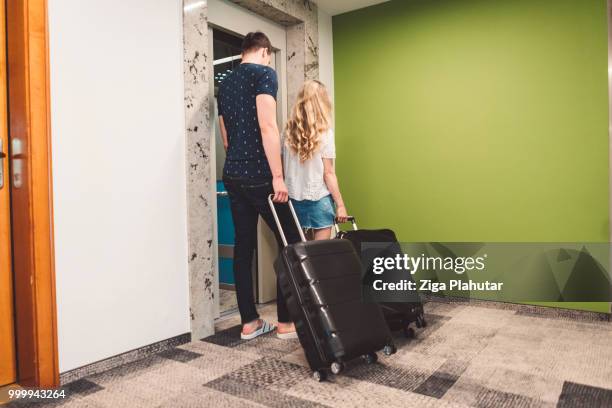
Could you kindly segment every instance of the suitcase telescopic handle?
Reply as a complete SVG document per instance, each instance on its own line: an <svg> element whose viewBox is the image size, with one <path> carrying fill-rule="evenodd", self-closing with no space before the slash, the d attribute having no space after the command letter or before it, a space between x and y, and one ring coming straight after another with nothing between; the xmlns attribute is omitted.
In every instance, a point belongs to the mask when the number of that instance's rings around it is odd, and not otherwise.
<svg viewBox="0 0 612 408"><path fill-rule="evenodd" d="M274 203L272 199L275 196L271 193L268 197L268 202L271 208L272 212L274 218L280 235L283 243L285 247L289 245L286 238L275 207ZM299 233L302 242L305 242L306 240L305 236L298 218L294 208L290 200L288 202L289 208L291 212Z"/></svg>
<svg viewBox="0 0 612 408"><path fill-rule="evenodd" d="M358 230L358 229L355 218L354 216L348 216L346 222L351 222L353 230ZM340 232L339 222L338 217L335 217L334 222L334 226L336 234L339 234Z"/></svg>

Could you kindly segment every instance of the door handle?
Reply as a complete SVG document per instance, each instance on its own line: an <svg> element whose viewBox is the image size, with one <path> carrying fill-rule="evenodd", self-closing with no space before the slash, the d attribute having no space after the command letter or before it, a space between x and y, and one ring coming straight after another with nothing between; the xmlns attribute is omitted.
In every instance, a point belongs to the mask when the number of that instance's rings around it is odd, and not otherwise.
<svg viewBox="0 0 612 408"><path fill-rule="evenodd" d="M22 140L16 137L11 140L11 147L12 165L11 165L13 177L13 182L12 186L15 188L21 188L23 185L23 158L24 160L23 144Z"/></svg>
<svg viewBox="0 0 612 408"><path fill-rule="evenodd" d="M3 146L3 139L0 139L0 188L1 190L4 186L4 160L6 157L6 153L4 153Z"/></svg>

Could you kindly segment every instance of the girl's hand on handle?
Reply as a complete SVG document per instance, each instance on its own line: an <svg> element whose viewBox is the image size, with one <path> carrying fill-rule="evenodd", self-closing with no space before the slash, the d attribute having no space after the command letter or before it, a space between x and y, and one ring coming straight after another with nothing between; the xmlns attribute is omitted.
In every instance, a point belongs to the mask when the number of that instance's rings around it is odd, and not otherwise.
<svg viewBox="0 0 612 408"><path fill-rule="evenodd" d="M336 210L336 216L339 223L342 223L347 222L348 216L348 215L347 211L344 205L340 205L342 206L338 206Z"/></svg>

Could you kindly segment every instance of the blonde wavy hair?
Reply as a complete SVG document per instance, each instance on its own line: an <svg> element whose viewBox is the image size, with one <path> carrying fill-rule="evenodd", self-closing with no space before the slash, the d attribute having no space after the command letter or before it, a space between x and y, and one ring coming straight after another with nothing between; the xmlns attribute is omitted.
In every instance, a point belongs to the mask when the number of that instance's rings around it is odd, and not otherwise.
<svg viewBox="0 0 612 408"><path fill-rule="evenodd" d="M322 83L316 80L307 80L298 95L298 100L292 110L291 116L285 127L285 144L289 147L291 151L298 155L300 162L304 162L310 159L320 146L322 135L332 126L332 104L326 88Z"/></svg>

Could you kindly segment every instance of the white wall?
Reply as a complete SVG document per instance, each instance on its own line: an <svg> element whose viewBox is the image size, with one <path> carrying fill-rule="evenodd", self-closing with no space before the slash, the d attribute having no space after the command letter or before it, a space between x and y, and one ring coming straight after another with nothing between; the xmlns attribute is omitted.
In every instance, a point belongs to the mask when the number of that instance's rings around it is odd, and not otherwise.
<svg viewBox="0 0 612 408"><path fill-rule="evenodd" d="M332 17L320 8L318 10L318 23L319 45L319 72L320 80L328 87L333 101L334 99L334 84L333 61L333 44L332 21Z"/></svg>
<svg viewBox="0 0 612 408"><path fill-rule="evenodd" d="M182 0L49 0L51 91L56 263L60 370L65 371L189 331L189 303L187 257L185 143L184 138L182 12Z"/></svg>

